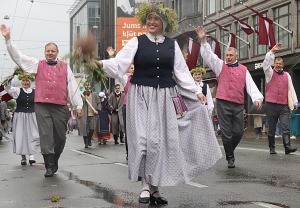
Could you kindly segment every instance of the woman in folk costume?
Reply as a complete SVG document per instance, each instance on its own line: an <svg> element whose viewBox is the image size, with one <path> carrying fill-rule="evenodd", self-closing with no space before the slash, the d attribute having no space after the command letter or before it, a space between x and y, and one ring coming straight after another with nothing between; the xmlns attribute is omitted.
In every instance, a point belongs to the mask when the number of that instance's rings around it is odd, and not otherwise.
<svg viewBox="0 0 300 208"><path fill-rule="evenodd" d="M99 92L99 99L100 101L97 108L99 117L98 120L98 127L99 131L97 132L98 140L98 144L101 145L101 143L106 144L106 141L111 138L110 129L111 111L109 107L107 98L106 97L104 92Z"/></svg>
<svg viewBox="0 0 300 208"><path fill-rule="evenodd" d="M40 140L39 136L37 123L34 106L34 97L35 89L30 88L31 82L35 80L34 76L30 74L19 74L17 79L21 80L22 88L10 86L10 82L5 88L8 94L10 94L15 100L16 98L17 107L14 114L13 123L13 152L22 156L21 165L27 165L26 155L29 155L29 164L31 165L36 162L34 156L35 154L40 153Z"/></svg>
<svg viewBox="0 0 300 208"><path fill-rule="evenodd" d="M210 115L212 115L213 109L214 109L214 105L210 89L208 84L204 83L202 80L203 76L206 74L206 70L204 68L198 67L196 68L195 68L190 71L195 81L196 85L200 86L202 89L202 93L206 96L207 100L207 101L206 105Z"/></svg>
<svg viewBox="0 0 300 208"><path fill-rule="evenodd" d="M115 58L98 61L108 75L121 80L132 62L134 62L135 70L130 82L126 107L127 114L126 118L127 122L128 154L129 178L132 182L139 181L143 182L139 199L139 203L147 203L168 204L167 200L160 195L158 188L164 186L174 186L185 183L191 180L202 172L212 167L222 156L205 103L205 97L201 92L201 88L196 85L190 73L178 44L173 40L163 35L164 31L171 32L177 29L176 14L171 8L164 8L161 4L140 4L139 10L136 16L140 21L142 25L146 25L148 33L132 38L118 53ZM177 119L176 113L172 98L177 95L177 92L181 94L189 110L184 117Z"/></svg>

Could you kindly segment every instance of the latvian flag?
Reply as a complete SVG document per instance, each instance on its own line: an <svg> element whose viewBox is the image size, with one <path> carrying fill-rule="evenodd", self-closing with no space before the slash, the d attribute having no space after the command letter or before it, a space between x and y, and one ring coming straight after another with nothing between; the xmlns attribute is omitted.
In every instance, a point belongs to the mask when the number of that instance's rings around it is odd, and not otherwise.
<svg viewBox="0 0 300 208"><path fill-rule="evenodd" d="M236 48L236 40L235 42L236 35L228 30L228 29L222 26L216 22L212 20L209 20L212 22L216 25L221 29L228 32L228 46L226 47L231 47Z"/></svg>
<svg viewBox="0 0 300 208"><path fill-rule="evenodd" d="M261 13L254 9L244 4L247 8L251 10L258 15L259 19L259 45L268 45L270 49L271 48L276 44L274 33L273 25L273 21L270 19L266 17Z"/></svg>
<svg viewBox="0 0 300 208"><path fill-rule="evenodd" d="M193 38L188 37L186 38L187 44L187 57L186 62L189 69L190 70L194 69L196 67L198 59L200 48L200 44L192 39Z"/></svg>
<svg viewBox="0 0 300 208"><path fill-rule="evenodd" d="M248 35L249 35L255 32L255 33L259 34L259 32L253 28L253 27L249 25L245 22L235 16L230 13L228 13L228 14L238 21L239 24L242 30Z"/></svg>
<svg viewBox="0 0 300 208"><path fill-rule="evenodd" d="M221 53L220 44L218 40L214 37L210 35L207 35L207 37L211 39L211 47L213 52L220 58L221 58Z"/></svg>

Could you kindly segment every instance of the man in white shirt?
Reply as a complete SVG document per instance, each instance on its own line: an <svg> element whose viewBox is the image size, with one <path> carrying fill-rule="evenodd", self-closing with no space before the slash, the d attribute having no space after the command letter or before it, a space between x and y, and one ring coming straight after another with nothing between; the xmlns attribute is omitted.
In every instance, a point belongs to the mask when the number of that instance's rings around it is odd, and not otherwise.
<svg viewBox="0 0 300 208"><path fill-rule="evenodd" d="M237 59L238 57L236 49L231 47L228 48L225 53L225 61L221 60L217 55L213 53L210 46L206 41L206 32L203 26L198 26L196 31L201 41L201 55L204 61L215 74L218 82L218 86L216 96L217 101L216 103L219 120L222 136L222 140L228 163L228 168L235 168L235 160L234 151L243 136L244 130L244 90L246 90L259 110L262 106L263 96L258 89L246 67L239 63Z"/></svg>
<svg viewBox="0 0 300 208"><path fill-rule="evenodd" d="M297 109L298 105L297 104L298 102L296 93L294 89L292 81L289 73L283 71L284 63L281 57L275 57L275 53L280 51L281 47L281 43L277 43L266 55L263 64L263 69L265 74L266 82L266 113L268 121L269 126L268 135L269 146L270 150L270 154L276 154L275 147L275 137L276 125L279 118L282 129L283 144L285 149L285 154L289 154L296 151L298 148L292 148L290 144L290 112L289 103L293 104L292 105L291 109ZM274 63L274 68L270 67Z"/></svg>

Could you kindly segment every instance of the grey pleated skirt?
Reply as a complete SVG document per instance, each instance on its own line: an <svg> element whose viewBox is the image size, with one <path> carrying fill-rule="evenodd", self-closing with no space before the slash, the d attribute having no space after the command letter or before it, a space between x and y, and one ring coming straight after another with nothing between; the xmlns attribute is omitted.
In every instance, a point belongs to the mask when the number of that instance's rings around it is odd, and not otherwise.
<svg viewBox="0 0 300 208"><path fill-rule="evenodd" d="M33 155L39 153L40 153L40 141L37 123L36 118L36 116L34 112L33 113L15 112L13 120L13 152L20 155Z"/></svg>
<svg viewBox="0 0 300 208"><path fill-rule="evenodd" d="M128 98L126 108L126 112L128 151L129 179L133 182L143 178L150 184L154 186L173 186L188 182L202 172L212 167L222 156L213 128L211 119L206 106L201 104L196 95L177 86L177 92L181 94L187 106L188 112L183 118L177 119L172 99L176 94L175 88L156 88L131 84L128 93Z"/></svg>

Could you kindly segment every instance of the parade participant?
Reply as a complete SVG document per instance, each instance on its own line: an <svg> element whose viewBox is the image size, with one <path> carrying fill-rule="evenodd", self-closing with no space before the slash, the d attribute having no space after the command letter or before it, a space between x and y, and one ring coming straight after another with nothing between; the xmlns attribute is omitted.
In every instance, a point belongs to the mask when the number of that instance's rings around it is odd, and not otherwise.
<svg viewBox="0 0 300 208"><path fill-rule="evenodd" d="M202 89L202 93L206 96L207 102L206 104L210 115L212 116L213 108L214 110L214 105L210 89L208 85L202 81L202 77L206 74L206 70L204 68L198 67L193 69L190 72L192 75L195 81L196 85L200 86Z"/></svg>
<svg viewBox="0 0 300 208"><path fill-rule="evenodd" d="M126 129L128 145L128 155L129 179L134 182L142 181L142 190L139 197L139 203L145 203L168 204L167 200L161 196L158 188L164 186L175 186L189 181L214 165L222 156L220 148L216 139L209 115L205 104L205 97L201 92L201 88L195 84L187 66L184 58L177 42L162 33L174 31L177 27L176 15L175 11L169 8L164 8L162 4L140 4L136 17L140 20L141 24L146 26L148 33L132 38L118 53L115 58L98 61L108 75L121 80L132 62L136 68L130 82L126 106ZM187 106L188 110L184 117L178 119L172 97L177 97L177 92L181 94Z"/></svg>
<svg viewBox="0 0 300 208"><path fill-rule="evenodd" d="M196 31L201 41L201 56L210 69L216 74L218 85L216 96L216 103L220 127L221 128L222 140L228 163L228 168L235 168L235 160L234 151L243 136L244 130L244 93L245 87L247 92L259 110L262 106L263 96L259 91L246 67L238 62L238 57L236 49L231 47L227 48L225 55L225 61L221 60L217 55L213 53L210 46L206 41L206 32L203 26L196 27Z"/></svg>
<svg viewBox="0 0 300 208"><path fill-rule="evenodd" d="M78 119L80 131L79 129L79 135L83 136L84 144L85 144L85 148L87 148L92 145L91 142L94 132L97 132L98 122L98 113L97 108L99 101L99 99L97 93L91 91L90 87L90 82L86 81L84 84L85 91L83 93L84 100L83 101L83 108L82 106L83 112L83 117L79 119ZM91 104L89 106L88 102L89 103Z"/></svg>
<svg viewBox="0 0 300 208"><path fill-rule="evenodd" d="M289 100L288 95L290 91L294 109L297 109L298 105L296 104L298 103L297 96L289 73L283 72L284 62L281 57L275 57L275 53L280 51L281 47L281 43L278 43L267 53L263 62L263 69L265 74L266 80L266 113L269 126L268 135L269 146L270 150L270 154L276 154L275 147L275 136L276 126L278 119L279 119L282 130L283 143L285 150L285 154L289 154L296 151L298 148L292 148L290 144L290 117ZM274 68L270 67L274 63Z"/></svg>
<svg viewBox="0 0 300 208"><path fill-rule="evenodd" d="M112 93L109 97L108 101L110 108L112 112L111 119L111 131L113 135L115 143L115 144L119 144L118 140L119 134L120 136L120 143L124 143L123 136L124 138L124 131L125 133L122 111L123 102L124 98L124 92L123 94L120 90L120 84L116 84L115 87L115 92Z"/></svg>
<svg viewBox="0 0 300 208"><path fill-rule="evenodd" d="M100 101L97 108L99 117L98 120L98 129L99 131L97 132L98 140L98 144L101 145L101 143L106 144L107 140L111 138L110 130L111 116L111 111L109 107L107 98L106 97L104 92L99 92L99 99Z"/></svg>
<svg viewBox="0 0 300 208"><path fill-rule="evenodd" d="M10 28L5 25L1 25L1 32L5 39L8 51L13 61L27 73L33 74L36 76L35 103L35 110L38 126L40 139L41 153L43 154L46 170L45 177L52 177L58 168L58 161L60 156L63 151L65 145L69 110L67 105L68 101L68 97L72 106L76 107L76 115L80 118L82 115L82 107L83 103L81 97L75 78L69 66L64 62L57 58L59 51L57 45L54 43L50 43L46 44L44 53L45 57L45 60L40 60L23 55L17 48L10 37Z"/></svg>
<svg viewBox="0 0 300 208"><path fill-rule="evenodd" d="M126 130L126 108L127 98L128 90L130 85L130 81L133 75L134 71L134 64L131 64L128 70L128 73L127 73L123 76L122 83L124 87L124 94L125 92L124 98L123 105L122 109L124 122L125 132L125 138L126 156L126 160L128 160L128 146Z"/></svg>
<svg viewBox="0 0 300 208"><path fill-rule="evenodd" d="M35 154L40 153L40 141L37 123L34 106L34 100L35 90L30 87L31 83L35 80L35 76L28 74L20 74L17 79L21 80L22 88L16 87L11 86L11 82L5 88L8 94L12 96L13 99L16 99L17 106L14 114L13 127L13 152L22 156L21 165L27 165L26 155L29 155L29 164L31 165L36 162L34 156Z"/></svg>

